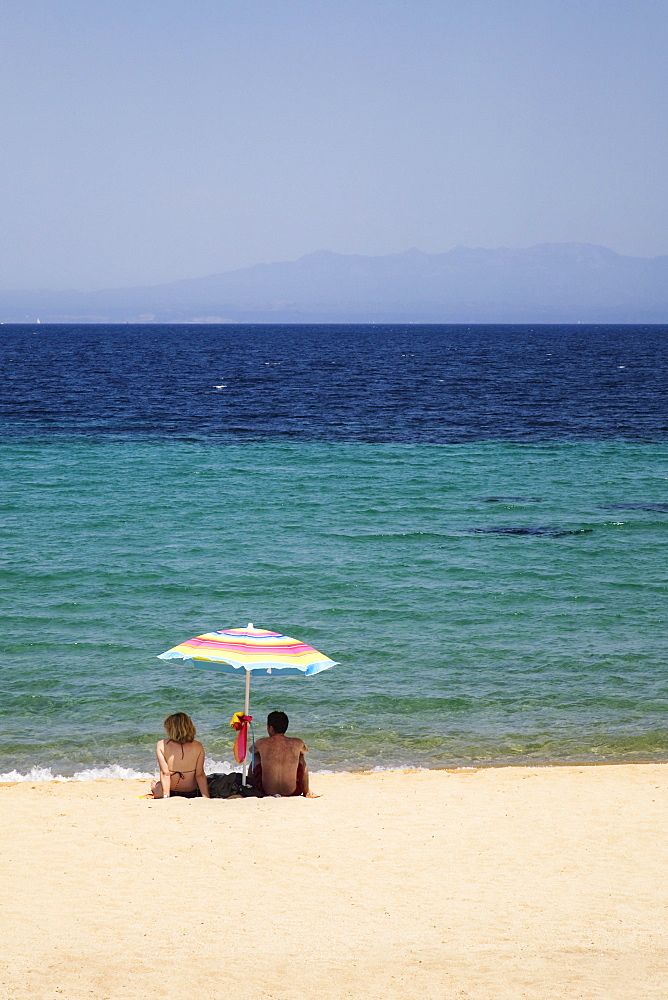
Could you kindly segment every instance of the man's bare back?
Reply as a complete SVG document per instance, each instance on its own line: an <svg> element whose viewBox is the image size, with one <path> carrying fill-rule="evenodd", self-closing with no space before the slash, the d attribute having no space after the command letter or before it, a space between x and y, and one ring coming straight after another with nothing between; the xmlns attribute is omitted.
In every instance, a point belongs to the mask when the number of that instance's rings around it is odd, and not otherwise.
<svg viewBox="0 0 668 1000"><path fill-rule="evenodd" d="M254 771L256 788L268 796L277 795L285 796L304 795L309 796L308 770L304 757L308 749L302 739L285 736L288 720L284 713L275 712L269 715L267 725L269 736L256 741L255 746L256 761Z"/></svg>

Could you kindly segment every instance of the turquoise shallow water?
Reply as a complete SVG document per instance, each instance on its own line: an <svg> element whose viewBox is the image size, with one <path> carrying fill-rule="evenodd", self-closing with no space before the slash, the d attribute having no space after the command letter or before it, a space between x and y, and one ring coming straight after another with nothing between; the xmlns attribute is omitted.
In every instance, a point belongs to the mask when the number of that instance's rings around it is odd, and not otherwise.
<svg viewBox="0 0 668 1000"><path fill-rule="evenodd" d="M191 713L211 758L231 759L230 715L242 706L242 685L234 679L160 662L156 654L198 632L252 622L302 638L342 663L315 678L253 679L252 710L258 720L273 708L284 708L310 747L315 770L404 765L433 766L572 760L668 760L668 682L665 669L666 567L664 548L668 517L668 445L621 442L412 444L123 442L62 438L1 444L1 635L0 773L50 766L56 774L119 765L150 771L163 716L178 709Z"/></svg>

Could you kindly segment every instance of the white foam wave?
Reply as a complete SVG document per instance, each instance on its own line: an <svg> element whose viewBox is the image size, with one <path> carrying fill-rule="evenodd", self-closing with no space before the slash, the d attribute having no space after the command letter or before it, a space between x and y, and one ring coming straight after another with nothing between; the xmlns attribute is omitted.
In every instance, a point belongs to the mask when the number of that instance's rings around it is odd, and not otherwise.
<svg viewBox="0 0 668 1000"><path fill-rule="evenodd" d="M206 774L221 773L229 773L236 772L240 773L242 769L240 765L235 762L232 764L228 761L217 761L207 757L205 757L204 768Z"/></svg>
<svg viewBox="0 0 668 1000"><path fill-rule="evenodd" d="M369 768L364 769L366 773L377 773L403 771L427 771L431 769L421 766L415 766L406 764L408 765L379 765Z"/></svg>
<svg viewBox="0 0 668 1000"><path fill-rule="evenodd" d="M158 771L148 772L118 765L107 765L109 766L85 768L70 775L54 774L52 768L35 766L25 773L14 770L0 774L0 782L8 783L31 782L29 783L105 780L149 780L158 778ZM205 762L205 770L206 774L241 772L241 766L234 762L216 760L206 757ZM389 766L376 766L365 770L373 773L377 772L409 770L429 770L429 768L391 765ZM347 774L349 770L323 769L311 770L311 775ZM461 767L456 770L467 770L467 767Z"/></svg>
<svg viewBox="0 0 668 1000"><path fill-rule="evenodd" d="M0 774L0 782L8 783L31 782L29 783L86 781L111 779L120 780L146 780L157 779L159 771L149 772L119 765L86 768L69 775L54 773L51 767L34 766L25 773L14 770ZM240 766L236 764L232 765L227 761L220 762L207 758L205 762L205 773L240 771Z"/></svg>
<svg viewBox="0 0 668 1000"><path fill-rule="evenodd" d="M133 780L154 778L154 774L116 765L112 765L104 767L97 767L87 768L70 775L54 774L52 768L35 766L23 774L16 770L11 771L0 774L0 782L63 782L108 779Z"/></svg>

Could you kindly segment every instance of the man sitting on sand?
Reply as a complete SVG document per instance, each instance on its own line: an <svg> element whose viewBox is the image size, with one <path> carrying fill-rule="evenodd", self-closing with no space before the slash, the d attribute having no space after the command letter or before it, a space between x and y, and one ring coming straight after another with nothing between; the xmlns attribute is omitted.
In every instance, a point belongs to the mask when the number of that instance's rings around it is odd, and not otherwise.
<svg viewBox="0 0 668 1000"><path fill-rule="evenodd" d="M268 715L267 722L268 737L257 740L254 746L255 761L253 771L253 781L255 789L260 795L271 796L300 796L313 797L309 790L309 781L308 770L304 756L308 749L303 740L284 736L290 723L285 712L273 711Z"/></svg>

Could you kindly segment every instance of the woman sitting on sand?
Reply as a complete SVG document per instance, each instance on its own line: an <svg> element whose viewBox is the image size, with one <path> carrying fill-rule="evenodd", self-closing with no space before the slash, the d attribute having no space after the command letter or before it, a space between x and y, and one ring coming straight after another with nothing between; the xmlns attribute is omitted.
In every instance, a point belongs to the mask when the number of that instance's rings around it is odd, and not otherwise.
<svg viewBox="0 0 668 1000"><path fill-rule="evenodd" d="M196 731L194 724L187 714L180 712L169 716L163 721L168 738L157 742L156 754L160 770L160 780L153 782L151 788L154 798L173 797L210 797L207 780L204 770L204 749L201 743L195 739Z"/></svg>

